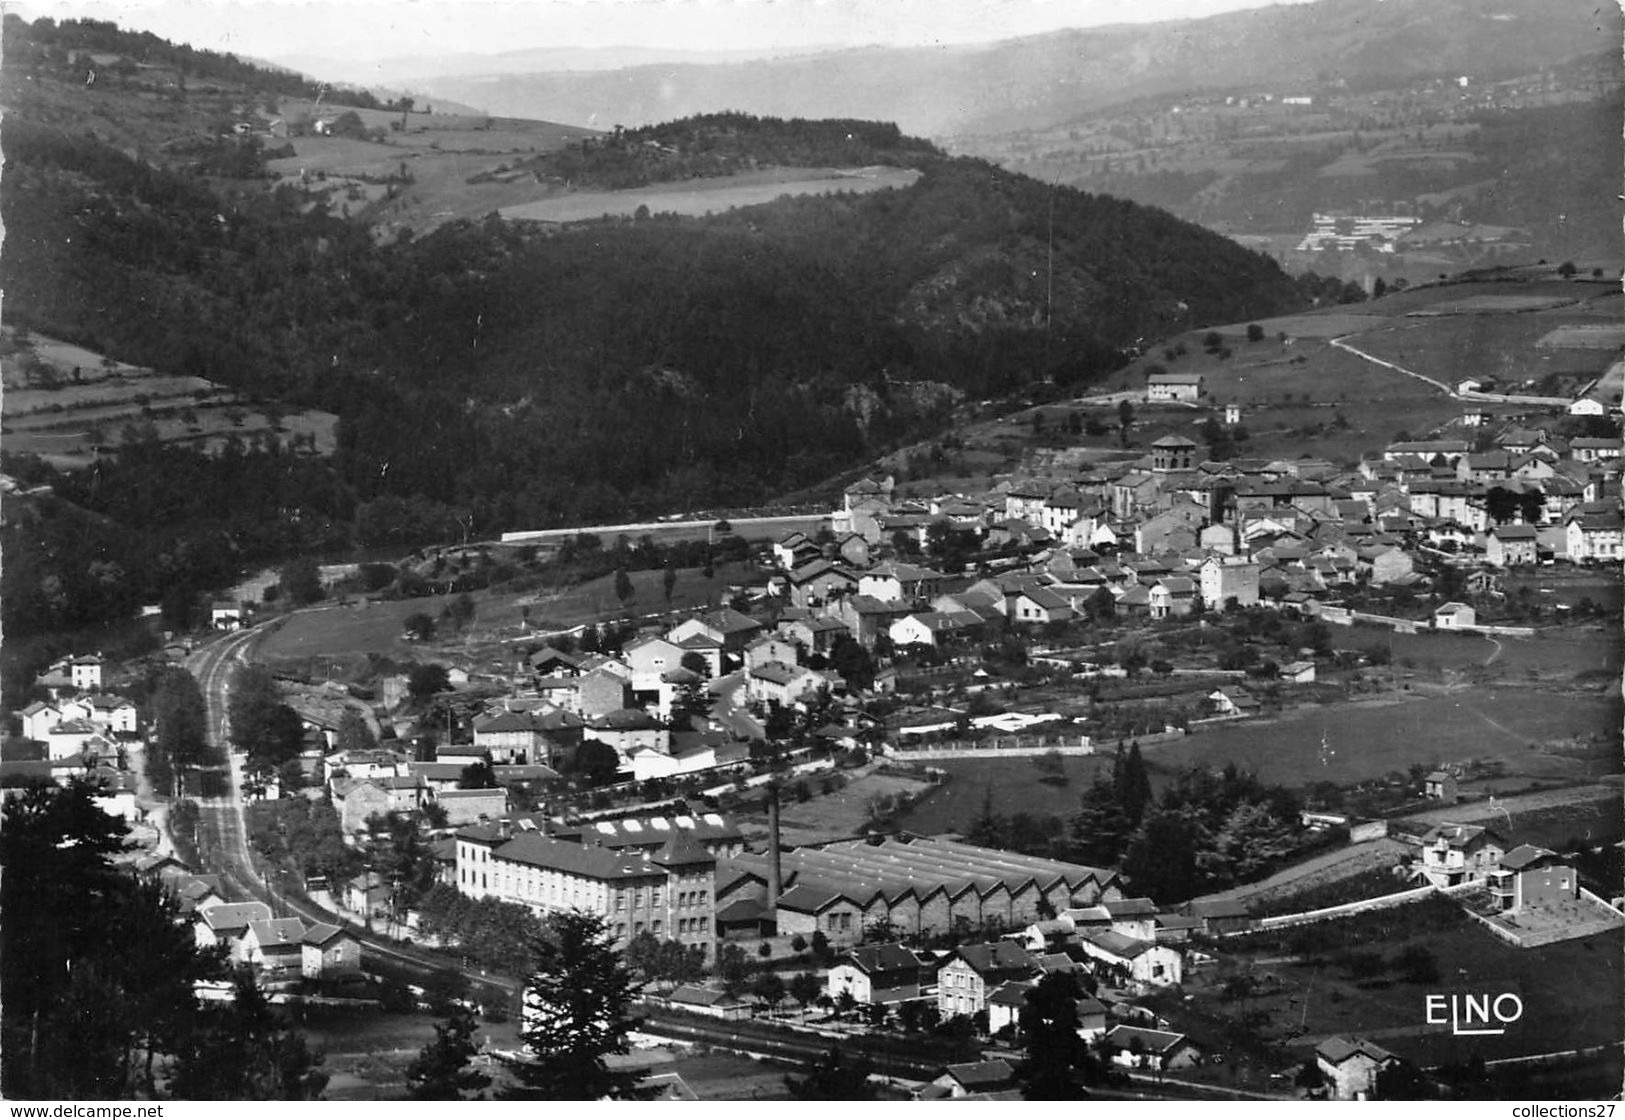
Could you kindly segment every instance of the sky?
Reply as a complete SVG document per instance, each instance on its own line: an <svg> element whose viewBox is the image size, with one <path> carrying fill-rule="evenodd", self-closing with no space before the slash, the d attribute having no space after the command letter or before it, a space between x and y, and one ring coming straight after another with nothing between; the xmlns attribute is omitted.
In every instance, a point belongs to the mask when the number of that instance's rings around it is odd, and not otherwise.
<svg viewBox="0 0 1625 1120"><path fill-rule="evenodd" d="M756 51L779 53L810 47L881 45L927 46L987 42L1073 27L1201 17L1242 8L1267 6L1273 0L505 0L50 0L5 0L5 8L31 20L40 17L110 19L129 29L150 31L169 40L261 59L328 57L363 63L404 56L502 52L538 47L648 47L668 51Z"/></svg>

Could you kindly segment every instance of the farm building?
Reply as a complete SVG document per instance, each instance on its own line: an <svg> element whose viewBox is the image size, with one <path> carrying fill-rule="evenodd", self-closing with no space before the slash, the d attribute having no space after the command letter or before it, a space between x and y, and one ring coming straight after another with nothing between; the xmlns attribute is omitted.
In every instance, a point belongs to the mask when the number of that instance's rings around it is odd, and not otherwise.
<svg viewBox="0 0 1625 1120"><path fill-rule="evenodd" d="M1204 381L1203 375L1196 373L1177 373L1166 372L1150 374L1147 379L1147 401L1197 401L1203 393Z"/></svg>
<svg viewBox="0 0 1625 1120"><path fill-rule="evenodd" d="M780 936L821 932L834 944L857 942L865 926L884 920L902 934L936 935L959 928L1008 930L1023 927L1037 920L1041 902L1057 912L1122 896L1115 872L942 840L924 839L907 842L889 839L877 846L859 840L784 852L781 857L781 890L775 908ZM745 899L767 900L770 874L768 855L742 854L718 862L717 875L718 906Z"/></svg>
<svg viewBox="0 0 1625 1120"><path fill-rule="evenodd" d="M1453 601L1443 604L1434 611L1434 624L1437 629L1467 629L1476 625L1476 611L1472 606Z"/></svg>

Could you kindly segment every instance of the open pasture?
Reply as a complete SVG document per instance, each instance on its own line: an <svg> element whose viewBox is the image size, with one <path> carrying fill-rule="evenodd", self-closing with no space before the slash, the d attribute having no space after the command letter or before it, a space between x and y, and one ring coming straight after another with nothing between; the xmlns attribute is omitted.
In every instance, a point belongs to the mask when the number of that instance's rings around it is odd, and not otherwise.
<svg viewBox="0 0 1625 1120"><path fill-rule="evenodd" d="M630 216L643 206L655 214L672 212L686 216L700 216L729 209L772 202L779 197L847 192L860 193L911 185L919 176L918 171L881 167L853 171L792 168L617 191L582 191L500 209L503 218L561 223L596 219L605 215Z"/></svg>
<svg viewBox="0 0 1625 1120"><path fill-rule="evenodd" d="M1235 1013L1239 1005L1221 1002L1214 987L1233 965L1265 980L1265 991L1247 1001L1247 1011L1266 1013L1270 1034L1296 1033L1286 1044L1306 1052L1327 1036L1358 1033L1422 1066L1464 1061L1476 1054L1487 1059L1617 1043L1625 1029L1625 1007L1618 998L1625 960L1625 941L1620 930L1529 949L1520 949L1500 940L1447 900L1434 899L1413 905L1225 943L1220 970L1202 985L1211 1005ZM1501 1035L1454 1036L1448 1025L1428 1025L1425 998L1432 994L1463 996L1513 992L1523 1000L1523 1015ZM1433 954L1439 976L1431 981L1407 977L1397 969L1366 979L1356 979L1351 968L1354 952L1377 954L1390 962L1408 948L1424 948Z"/></svg>
<svg viewBox="0 0 1625 1120"><path fill-rule="evenodd" d="M1613 353L1625 346L1625 325L1607 322L1587 322L1570 324L1552 329L1538 339L1536 345L1540 348L1598 350Z"/></svg>
<svg viewBox="0 0 1625 1120"><path fill-rule="evenodd" d="M1208 729L1175 742L1145 748L1148 764L1176 770L1191 765L1219 767L1232 763L1257 773L1262 780L1295 788L1324 780L1347 784L1406 770L1413 764L1433 765L1475 759L1504 761L1509 773L1554 780L1579 778L1586 772L1582 762L1529 750L1530 744L1553 738L1617 729L1617 705L1603 698L1567 696L1530 689L1488 687L1439 695L1295 709L1268 720L1249 720Z"/></svg>
<svg viewBox="0 0 1625 1120"><path fill-rule="evenodd" d="M1442 302L1406 313L1413 316L1446 315L1498 315L1550 310L1570 305L1577 299L1574 295L1551 295L1480 294Z"/></svg>
<svg viewBox="0 0 1625 1120"><path fill-rule="evenodd" d="M1548 376L1590 378L1602 373L1608 361L1604 354L1593 350L1537 348L1539 340L1563 319L1561 315L1529 314L1493 316L1455 316L1397 320L1393 326L1364 333L1349 341L1360 350L1450 384L1465 374L1494 377L1502 386L1540 380Z"/></svg>
<svg viewBox="0 0 1625 1120"><path fill-rule="evenodd" d="M476 615L464 636L447 636L424 644L402 640L403 624L408 617L422 612L435 620L455 596L431 596L398 600L353 600L294 613L262 641L260 651L266 658L332 656L372 652L403 658L435 656L500 641L524 639L527 634L569 629L587 622L660 611L710 608L726 601L728 587L744 582L749 574L742 565L717 565L713 579L705 580L702 569L680 569L669 607L663 595L663 572L655 570L629 572L636 593L624 611L614 592L614 578L611 574L562 591L478 591L470 593L476 605ZM525 609L529 609L529 629L525 628Z"/></svg>
<svg viewBox="0 0 1625 1120"><path fill-rule="evenodd" d="M1622 637L1616 629L1584 630L1570 628L1546 631L1530 638L1437 632L1402 635L1379 627L1356 627L1334 630L1333 640L1336 647L1367 652L1378 650L1391 654L1394 664L1426 671L1471 671L1481 669L1491 676L1527 680L1531 671L1545 679L1604 669L1618 672L1622 667ZM1591 594L1602 595L1599 588Z"/></svg>
<svg viewBox="0 0 1625 1120"><path fill-rule="evenodd" d="M1308 313L1283 316L1256 321L1264 330L1272 345L1277 335L1283 332L1293 339L1326 339L1373 329L1386 325L1391 320L1382 314L1339 311L1329 311L1324 313ZM1221 335L1245 338L1248 323L1237 323L1215 328Z"/></svg>

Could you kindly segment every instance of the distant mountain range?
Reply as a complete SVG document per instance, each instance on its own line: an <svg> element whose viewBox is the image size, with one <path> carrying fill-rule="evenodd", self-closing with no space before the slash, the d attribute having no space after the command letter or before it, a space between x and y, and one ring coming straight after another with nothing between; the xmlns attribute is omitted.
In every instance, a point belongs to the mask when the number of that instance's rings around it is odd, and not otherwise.
<svg viewBox="0 0 1625 1120"><path fill-rule="evenodd" d="M565 60L549 49L494 56L476 70L410 78L412 87L507 116L532 117L588 127L634 126L727 109L783 117L847 117L892 120L912 134L936 137L1056 124L1110 103L1180 91L1255 88L1277 90L1332 80L1374 88L1420 76L1517 74L1588 51L1620 48L1620 15L1615 5L1567 0L1321 0L1315 3L1244 11L1204 19L1064 31L976 47L848 49L792 58L674 62L593 70L616 53L580 52ZM454 71L471 63L447 59Z"/></svg>
<svg viewBox="0 0 1625 1120"><path fill-rule="evenodd" d="M487 54L464 52L404 56L363 63L350 58L311 53L285 56L276 64L346 82L417 87L436 77L547 72L596 72L657 65L707 65L783 59L824 53L840 49L834 45L810 45L792 49L748 49L700 51L674 51L659 48L627 45L595 48L569 47L541 47Z"/></svg>

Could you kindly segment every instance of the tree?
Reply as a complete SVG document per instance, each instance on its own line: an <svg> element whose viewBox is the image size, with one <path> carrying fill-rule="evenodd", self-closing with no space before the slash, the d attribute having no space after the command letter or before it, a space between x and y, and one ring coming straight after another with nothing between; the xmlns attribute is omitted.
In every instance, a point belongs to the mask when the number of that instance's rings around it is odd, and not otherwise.
<svg viewBox="0 0 1625 1120"><path fill-rule="evenodd" d="M466 790L495 789L500 787L490 762L484 758L462 768L456 788Z"/></svg>
<svg viewBox="0 0 1625 1120"><path fill-rule="evenodd" d="M435 621L425 612L416 612L406 617L403 623L403 633L408 640L415 641L431 641L435 635Z"/></svg>
<svg viewBox="0 0 1625 1120"><path fill-rule="evenodd" d="M465 591L453 598L444 609L444 616L455 632L462 633L473 620L477 611L477 607L472 597Z"/></svg>
<svg viewBox="0 0 1625 1120"><path fill-rule="evenodd" d="M147 774L156 787L178 797L181 791L186 770L212 761L213 753L207 743L207 712L201 690L192 674L180 666L165 666L151 680L149 691L151 717L154 729L146 753Z"/></svg>
<svg viewBox="0 0 1625 1120"><path fill-rule="evenodd" d="M0 1088L8 1099L73 1096L85 1099L124 1099L155 1096L155 1069L160 1056L177 1054L192 1027L195 1004L193 982L223 976L223 960L217 951L199 949L182 924L178 901L157 881L137 879L111 865L111 856L123 849L125 827L95 806L93 787L76 781L65 787L35 785L7 801L0 833L0 922L4 923L6 948L0 956L0 982L5 988Z"/></svg>
<svg viewBox="0 0 1625 1120"><path fill-rule="evenodd" d="M609 784L615 780L620 770L620 758L614 747L601 741L589 739L582 742L575 755L573 765L574 773L593 786Z"/></svg>
<svg viewBox="0 0 1625 1120"><path fill-rule="evenodd" d="M232 679L228 712L231 741L236 749L246 754L246 769L255 775L268 776L299 756L304 740L304 726L298 714L282 700L280 690L268 669L257 664L239 667Z"/></svg>
<svg viewBox="0 0 1625 1120"><path fill-rule="evenodd" d="M307 557L301 557L287 563L281 571L280 582L283 596L296 606L304 606L318 601L324 596L318 568L314 560Z"/></svg>
<svg viewBox="0 0 1625 1120"><path fill-rule="evenodd" d="M626 568L617 568L614 579L614 592L624 610L635 597L635 588Z"/></svg>
<svg viewBox="0 0 1625 1120"><path fill-rule="evenodd" d="M1265 331L1261 324L1255 323L1249 323L1246 329L1246 335L1248 342L1255 343L1263 341L1265 337Z"/></svg>
<svg viewBox="0 0 1625 1120"><path fill-rule="evenodd" d="M724 992L730 996L736 996L744 990L749 981L750 963L742 948L736 943L730 942L722 947L717 957L716 974L722 984Z"/></svg>
<svg viewBox="0 0 1625 1120"><path fill-rule="evenodd" d="M849 1064L838 1045L826 1053L804 1078L785 1076L785 1086L793 1098L799 1100L841 1101L876 1100L876 1091L869 1081L873 1066L865 1057Z"/></svg>
<svg viewBox="0 0 1625 1120"><path fill-rule="evenodd" d="M1028 994L1018 1020L1026 1047L1027 1059L1018 1075L1025 1100L1072 1100L1078 1097L1074 1071L1087 1061L1087 1048L1077 1032L1079 1023L1077 1009L1078 989L1071 973L1057 972L1045 976Z"/></svg>
<svg viewBox="0 0 1625 1120"><path fill-rule="evenodd" d="M1125 853L1122 865L1124 874L1134 882L1138 891L1160 902L1172 902L1188 899L1198 893L1201 882L1197 866L1197 851L1206 849L1200 823L1193 815L1179 810L1159 809L1147 814Z"/></svg>
<svg viewBox="0 0 1625 1120"><path fill-rule="evenodd" d="M665 600L668 606L671 602L674 588L677 582L677 572L673 563L667 562L662 574L662 587Z"/></svg>
<svg viewBox="0 0 1625 1120"><path fill-rule="evenodd" d="M485 1090L491 1083L491 1078L479 1070L469 1068L469 1062L479 1049L474 1037L476 1025L472 1012L465 1006L454 1006L443 1022L436 1024L436 1038L423 1048L407 1070L408 1097L413 1100L438 1101L483 1099Z"/></svg>
<svg viewBox="0 0 1625 1120"><path fill-rule="evenodd" d="M823 991L823 984L815 974L808 972L800 972L793 976L788 987L789 995L804 1007L811 1005Z"/></svg>
<svg viewBox="0 0 1625 1120"><path fill-rule="evenodd" d="M414 666L408 677L408 692L414 699L422 699L450 689L449 674L446 666L436 663L426 663Z"/></svg>
<svg viewBox="0 0 1625 1120"><path fill-rule="evenodd" d="M1127 446L1129 432L1134 423L1135 415L1133 405L1127 398L1119 402L1118 411L1120 435L1123 446Z"/></svg>
<svg viewBox="0 0 1625 1120"><path fill-rule="evenodd" d="M377 741L365 719L356 709L346 708L340 719L335 742L335 751L344 753L365 751L375 749L377 745Z"/></svg>
<svg viewBox="0 0 1625 1120"><path fill-rule="evenodd" d="M204 1013L202 1026L176 1064L170 1090L175 1098L201 1100L316 1100L325 1087L329 1076L320 1070L323 1058L310 1052L302 1034L288 1029L258 986L251 971L244 969L237 974L233 1002Z"/></svg>
<svg viewBox="0 0 1625 1120"><path fill-rule="evenodd" d="M616 948L614 938L603 919L589 912L574 910L550 914L540 935L533 937L528 945L532 966L523 993L523 1023L520 1033L525 1053L523 1057L502 1059L519 1084L504 1094L507 1099L564 1100L642 1099L635 1071L608 1068L606 1057L629 1053L628 1037L640 1023L629 1015L629 1007L640 991Z"/></svg>
<svg viewBox="0 0 1625 1120"><path fill-rule="evenodd" d="M751 993L764 1002L771 1008L777 1008L787 994L787 988L781 976L775 971L765 970L757 974L751 985Z"/></svg>

